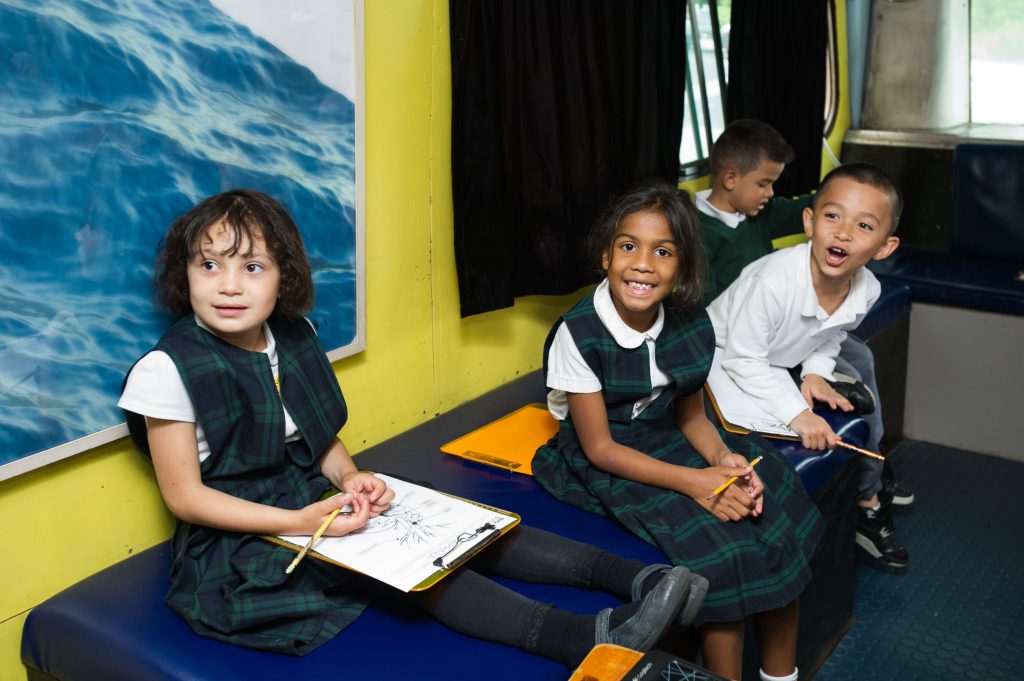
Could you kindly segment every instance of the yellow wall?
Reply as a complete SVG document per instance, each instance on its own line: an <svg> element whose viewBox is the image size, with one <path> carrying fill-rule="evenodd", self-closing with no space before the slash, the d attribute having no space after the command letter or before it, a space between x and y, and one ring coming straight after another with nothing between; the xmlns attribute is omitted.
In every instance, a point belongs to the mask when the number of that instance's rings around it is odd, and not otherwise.
<svg viewBox="0 0 1024 681"><path fill-rule="evenodd" d="M479 395L520 374L538 368L544 335L557 315L577 297L520 299L514 308L460 320L454 266L450 167L450 64L447 0L366 0L365 19L367 351L334 364L350 406L350 420L341 436L355 453ZM19 651L21 629L27 610L56 592L109 565L168 538L174 524L162 505L151 471L124 440L0 483L0 544L6 548L0 566L0 679L25 678Z"/></svg>
<svg viewBox="0 0 1024 681"><path fill-rule="evenodd" d="M454 260L450 168L450 65L447 0L366 0L365 9L367 351L334 364L350 405L350 423L341 434L352 451L358 452L539 366L541 342L554 318L578 297L533 297L517 300L516 307L460 320ZM0 483L0 546L6 547L0 566L0 679L25 678L19 651L20 633L27 611L56 592L109 565L168 538L173 524L159 497L150 469L124 440ZM841 72L845 71L845 42L841 47ZM838 135L849 125L847 112Z"/></svg>

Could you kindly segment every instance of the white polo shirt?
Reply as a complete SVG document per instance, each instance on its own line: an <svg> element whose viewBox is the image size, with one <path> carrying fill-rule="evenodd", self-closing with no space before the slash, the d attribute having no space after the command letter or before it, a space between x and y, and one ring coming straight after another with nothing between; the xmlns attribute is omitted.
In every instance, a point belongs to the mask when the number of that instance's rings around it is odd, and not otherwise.
<svg viewBox="0 0 1024 681"><path fill-rule="evenodd" d="M548 352L548 370L545 384L550 388L547 400L549 410L556 419L564 420L568 414L568 405L566 393L599 393L603 387L597 377L583 358L565 322L559 326ZM647 343L653 392L633 405L632 417L636 418L648 404L654 401L671 382L671 377L656 366L655 357L655 342L664 325L664 308L660 304L657 317L652 327L645 332L639 332L626 325L618 315L608 289L608 280L604 279L595 290L593 298L595 309L599 318L619 346L630 349L639 347L643 343Z"/></svg>
<svg viewBox="0 0 1024 681"><path fill-rule="evenodd" d="M777 251L761 258L744 268L740 276L707 308L715 330L717 350L722 353L722 365L741 389L766 411L787 424L808 406L795 383L775 378L769 370L770 366L789 368L802 364L802 377L813 373L832 381L836 357L848 331L857 326L880 295L881 287L872 273L863 267L854 274L850 292L837 310L829 316L819 305L813 285L810 266L811 244L805 243Z"/></svg>

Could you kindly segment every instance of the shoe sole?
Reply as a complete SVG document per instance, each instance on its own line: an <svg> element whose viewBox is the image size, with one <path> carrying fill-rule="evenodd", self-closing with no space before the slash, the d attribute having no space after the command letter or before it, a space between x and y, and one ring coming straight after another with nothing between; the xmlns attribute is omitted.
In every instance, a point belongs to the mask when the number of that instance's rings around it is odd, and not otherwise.
<svg viewBox="0 0 1024 681"><path fill-rule="evenodd" d="M906 568L908 564L908 560L902 562L884 559L881 552L877 550L871 541L858 532L855 536L856 544L872 557L877 562L887 567L897 569Z"/></svg>
<svg viewBox="0 0 1024 681"><path fill-rule="evenodd" d="M915 496L910 496L908 497L893 497L890 503L895 506L904 507L909 507L913 505L915 501Z"/></svg>

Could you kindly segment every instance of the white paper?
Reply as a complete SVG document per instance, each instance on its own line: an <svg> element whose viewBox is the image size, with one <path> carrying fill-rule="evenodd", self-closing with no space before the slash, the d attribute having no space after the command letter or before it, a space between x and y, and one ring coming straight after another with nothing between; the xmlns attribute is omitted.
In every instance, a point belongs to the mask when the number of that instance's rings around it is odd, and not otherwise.
<svg viewBox="0 0 1024 681"><path fill-rule="evenodd" d="M723 417L729 424L760 433L791 437L799 437L795 431L756 404L733 380L722 367L721 362L722 351L716 348L707 384ZM788 382L793 381L787 369L779 367L770 367L771 371L781 380Z"/></svg>
<svg viewBox="0 0 1024 681"><path fill-rule="evenodd" d="M366 528L342 537L321 537L312 550L332 560L384 582L403 591L408 591L438 571L434 560L465 547L459 544L469 544L486 535L488 531L478 531L489 523L500 530L515 523L516 517L443 494L437 491L384 475L377 475L397 494L389 510L368 522ZM283 536L279 538L303 547L312 535L300 536Z"/></svg>

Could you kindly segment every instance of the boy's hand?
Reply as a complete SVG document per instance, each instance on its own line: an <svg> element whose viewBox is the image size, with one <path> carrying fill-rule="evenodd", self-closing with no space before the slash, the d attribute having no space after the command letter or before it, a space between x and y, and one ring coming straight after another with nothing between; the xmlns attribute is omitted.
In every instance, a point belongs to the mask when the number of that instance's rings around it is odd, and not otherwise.
<svg viewBox="0 0 1024 681"><path fill-rule="evenodd" d="M823 377L813 374L809 374L804 379L801 386L801 393L810 408L814 408L814 399L827 404L833 409L839 409L845 412L853 411L853 406L848 399L836 392Z"/></svg>
<svg viewBox="0 0 1024 681"><path fill-rule="evenodd" d="M836 435L825 420L808 409L798 414L788 426L800 435L804 448L823 450L835 446L836 440Z"/></svg>

